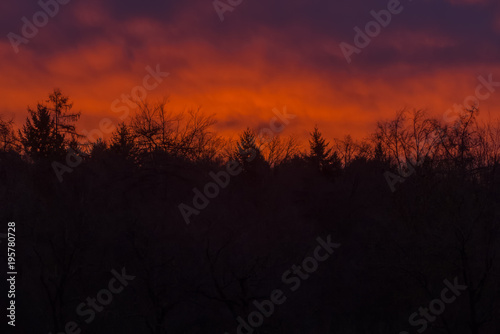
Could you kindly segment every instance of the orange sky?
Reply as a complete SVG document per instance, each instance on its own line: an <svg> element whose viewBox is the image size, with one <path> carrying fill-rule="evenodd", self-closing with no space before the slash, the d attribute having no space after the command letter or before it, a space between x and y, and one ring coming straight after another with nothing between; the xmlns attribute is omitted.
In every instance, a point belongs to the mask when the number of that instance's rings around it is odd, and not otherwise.
<svg viewBox="0 0 500 334"><path fill-rule="evenodd" d="M257 9L246 4L234 9L222 23L211 6L182 7L164 21L147 12L136 14L132 11L114 15L110 8L93 1L86 3L76 1L67 5L26 45L21 45L19 54L14 53L8 38L0 41L0 69L1 115L14 117L19 125L27 115L26 108L44 100L56 86L74 101L74 110L83 111L79 129L88 131L98 127L99 119L110 118L116 123L120 120L111 108L112 102L123 94L129 94L135 86L142 85L147 65L171 73L158 87L147 94L152 102L168 96L170 109L177 111L200 107L207 114L216 114L218 130L228 137L248 127L266 126L274 115L271 110L286 106L288 111L296 115L284 133L296 133L304 138L316 123L329 139L350 134L359 139L373 131L376 121L392 117L401 108L427 108L433 115L441 115L454 104L461 104L466 96L473 95L478 84L477 76L491 74L500 81L500 66L491 53L496 51L496 45L489 43L489 36L478 38L476 51L464 48L471 39L449 29L434 31L434 20L416 30L412 23L419 11L404 11L358 55L354 55L351 65L346 62L339 47L341 41L352 43L353 27L369 21L369 9L383 9L384 2L362 6L331 28L320 14L306 14L312 17L296 21L277 18L283 25L274 24L273 17L251 17ZM22 23L18 18L40 10L35 3L3 14L14 17L8 29L19 31ZM500 89L480 105L481 113L498 117L497 107L500 101ZM445 6L457 6L457 15L468 10L465 5L486 4L490 1L448 1ZM500 29L495 13L488 26L490 34L495 35ZM315 23L315 15L326 23Z"/></svg>

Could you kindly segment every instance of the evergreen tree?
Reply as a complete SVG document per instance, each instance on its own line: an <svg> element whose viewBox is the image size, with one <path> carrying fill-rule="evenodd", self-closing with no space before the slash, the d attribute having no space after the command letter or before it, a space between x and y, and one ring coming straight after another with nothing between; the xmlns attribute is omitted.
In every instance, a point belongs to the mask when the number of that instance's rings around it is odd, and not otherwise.
<svg viewBox="0 0 500 334"><path fill-rule="evenodd" d="M259 147L256 142L257 136L255 132L248 127L240 136L239 140L237 144L237 149L234 155L235 160L239 162L242 167L244 171L250 172L254 172L261 168L266 167L266 162L264 157Z"/></svg>
<svg viewBox="0 0 500 334"><path fill-rule="evenodd" d="M63 95L59 89L54 89L53 93L48 96L47 105L38 104L36 110L28 109L30 115L27 119L21 131L19 132L22 144L26 153L34 160L47 159L61 159L66 153L66 149L70 148L76 151L78 150L77 138L82 136L76 133L76 129L74 123L80 118L80 113L70 113L72 106L68 97Z"/></svg>
<svg viewBox="0 0 500 334"><path fill-rule="evenodd" d="M49 99L45 102L49 103L48 110L52 113L52 117L54 121L55 132L62 136L67 145L72 140L66 137L76 138L81 136L76 133L76 129L74 123L80 119L81 113L70 113L73 104L69 102L69 97L63 95L60 89L56 88L50 96L49 94Z"/></svg>
<svg viewBox="0 0 500 334"><path fill-rule="evenodd" d="M310 148L310 152L308 156L308 160L316 167L320 170L327 164L330 154L332 149L328 147L329 143L324 139L317 126L315 126L314 131L310 135L311 137L309 141Z"/></svg>
<svg viewBox="0 0 500 334"><path fill-rule="evenodd" d="M91 159L95 159L97 160L102 159L104 158L108 149L108 146L106 142L102 138L98 138L97 141L96 141L91 144L90 155Z"/></svg>
<svg viewBox="0 0 500 334"><path fill-rule="evenodd" d="M134 158L137 152L136 145L134 139L134 137L129 128L126 124L122 123L118 125L116 130L113 134L111 139L110 148L111 151L121 156L128 158Z"/></svg>
<svg viewBox="0 0 500 334"><path fill-rule="evenodd" d="M28 109L30 115L27 119L21 131L19 131L20 139L25 151L33 160L37 160L53 158L63 156L65 152L64 138L60 134L55 131L55 122L50 113L49 109L45 105L38 104L36 110Z"/></svg>
<svg viewBox="0 0 500 334"><path fill-rule="evenodd" d="M310 135L311 137L309 141L310 151L306 158L315 168L324 173L329 175L333 175L340 170L342 165L341 160L337 152L332 150L333 149L329 147L330 143L325 140L322 135L317 126L315 126L314 130Z"/></svg>

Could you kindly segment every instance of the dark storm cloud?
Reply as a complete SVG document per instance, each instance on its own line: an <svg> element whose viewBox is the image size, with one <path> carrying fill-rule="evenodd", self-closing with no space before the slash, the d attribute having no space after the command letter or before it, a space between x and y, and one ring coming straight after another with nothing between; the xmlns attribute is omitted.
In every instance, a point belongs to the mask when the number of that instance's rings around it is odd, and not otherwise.
<svg viewBox="0 0 500 334"><path fill-rule="evenodd" d="M296 52L302 55L301 61L313 67L319 60L320 66L329 66L330 61L323 56L321 46L330 44L334 46L342 41L353 44L355 25L363 29L365 24L373 19L370 14L371 10L379 11L387 7L387 1L335 1L313 0L244 1L231 12L224 13L225 21L221 23L210 0L177 1L138 0L87 1L73 0L61 7L60 11L40 33L30 46L42 54L48 54L88 43L97 38L108 38L111 44L123 37L127 45L126 53L132 56L134 48L140 48L152 39L158 40L158 36L165 36L164 43L174 43L180 40L190 39L207 41L224 52L238 52L239 46L252 37L271 32L276 33L274 53L280 56ZM445 1L407 1L400 1L404 9L401 14L392 17L392 21L359 56L354 55L358 66L381 64L397 61L406 61L425 64L430 61L437 64L450 64L449 59L453 58L452 63L493 60L498 50L498 33L492 29L499 7L493 2L455 4ZM24 16L30 18L40 8L36 1L31 2L21 1L2 6L3 12L0 26L5 35L9 32L19 32L22 25L20 18ZM439 36L453 41L453 45L442 47L438 45L423 45L421 49L409 51L398 47L401 40L416 38L408 32L422 32L421 36L432 38ZM160 25L156 36L128 34L122 27L134 19L145 19ZM104 15L108 19L91 24L94 9L99 11L95 16ZM85 11L89 22L82 22L81 11ZM338 66L344 65L345 60L338 58ZM489 50L488 54L483 52L486 45ZM417 45L422 41L414 40Z"/></svg>

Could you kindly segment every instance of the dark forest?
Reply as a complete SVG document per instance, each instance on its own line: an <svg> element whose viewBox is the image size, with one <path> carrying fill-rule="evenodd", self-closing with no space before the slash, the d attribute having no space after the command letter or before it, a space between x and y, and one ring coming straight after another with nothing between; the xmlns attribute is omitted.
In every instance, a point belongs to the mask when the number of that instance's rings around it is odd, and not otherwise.
<svg viewBox="0 0 500 334"><path fill-rule="evenodd" d="M129 118L110 125L110 136L92 138L77 132L79 116L69 97L56 88L45 101L29 108L24 122L18 127L5 116L0 121L0 222L15 222L17 275L16 286L16 333L229 333L312 333L316 334L379 333L500 333L500 193L500 125L478 121L478 107L464 108L446 122L423 110L405 109L394 112L394 118L373 123L373 133L363 140L326 138L319 123L306 142L282 132L292 117L276 117L269 128L247 129L232 141L222 137L213 129L218 117L200 111L172 112L167 101L140 101ZM2 248L8 245L7 234L0 235ZM2 279L2 291L8 291L8 281ZM6 251L0 255L6 261Z"/></svg>

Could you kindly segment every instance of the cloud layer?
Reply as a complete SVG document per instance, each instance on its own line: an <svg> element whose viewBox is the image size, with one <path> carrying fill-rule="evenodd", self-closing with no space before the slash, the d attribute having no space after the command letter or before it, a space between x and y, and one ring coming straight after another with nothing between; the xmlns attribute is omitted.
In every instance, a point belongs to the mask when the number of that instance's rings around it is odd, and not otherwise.
<svg viewBox="0 0 500 334"><path fill-rule="evenodd" d="M33 20L33 15L41 10L40 3L24 1L0 5L0 26L4 37L0 43L0 89L2 96L1 113L14 116L19 123L26 117L26 106L41 102L54 87L59 87L73 99L76 110L83 111L82 127L92 129L102 117L116 118L110 107L112 102L142 82L147 66L159 66L171 75L148 95L155 100L169 95L171 109L179 110L201 106L206 113L217 113L219 131L230 136L248 126L258 126L273 117L272 109L285 107L298 116L287 130L304 135L317 123L330 137L340 137L348 133L359 137L369 133L377 120L390 117L402 107L427 108L437 116L474 93L478 76L491 74L500 81L499 47L500 23L500 7L495 1L450 0L446 1L412 0L401 1L402 11L391 19L359 54L352 54L352 62L348 64L338 44L342 42L354 45L355 27L364 30L366 24L374 19L370 12L387 9L389 1L333 1L307 0L245 1L225 13L222 23L211 0L175 1L136 0L88 1L71 0L60 8L27 44L20 44L16 54L7 36L11 32L21 35L22 17ZM484 111L500 117L496 110L500 97L500 91L479 106Z"/></svg>

